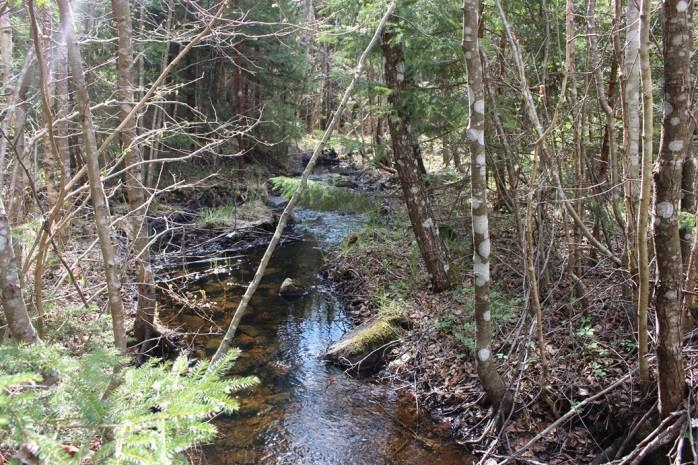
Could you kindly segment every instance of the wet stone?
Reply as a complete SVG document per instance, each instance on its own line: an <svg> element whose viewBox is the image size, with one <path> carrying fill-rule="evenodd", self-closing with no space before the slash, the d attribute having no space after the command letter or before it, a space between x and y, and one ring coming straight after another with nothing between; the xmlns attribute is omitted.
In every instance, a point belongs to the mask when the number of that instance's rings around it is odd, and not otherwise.
<svg viewBox="0 0 698 465"><path fill-rule="evenodd" d="M279 290L279 295L285 297L299 297L304 295L308 292L306 290L292 279L287 277L282 283Z"/></svg>

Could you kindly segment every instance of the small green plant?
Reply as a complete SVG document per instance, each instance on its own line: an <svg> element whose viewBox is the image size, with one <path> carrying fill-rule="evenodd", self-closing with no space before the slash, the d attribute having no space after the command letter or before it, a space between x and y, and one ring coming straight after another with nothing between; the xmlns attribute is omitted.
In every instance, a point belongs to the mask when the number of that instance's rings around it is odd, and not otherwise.
<svg viewBox="0 0 698 465"><path fill-rule="evenodd" d="M239 402L229 394L254 386L258 381L253 377L231 379L223 377L239 355L239 351L232 351L217 364L200 361L192 367L184 356L171 363L150 362L140 367L124 367L125 358L112 351L101 350L81 357L69 356L61 347L37 344L32 346L7 345L0 347L0 444L12 451L27 450L42 463L60 465L78 465L83 463L117 465L151 464L156 465L187 464L183 452L190 448L211 441L216 436L216 428L210 421L216 414L236 412Z"/></svg>
<svg viewBox="0 0 698 465"><path fill-rule="evenodd" d="M406 222L393 216L387 217L382 217L377 211L373 210L368 213L368 218L361 230L351 236L351 241L345 244L345 248L357 248L360 250L389 250L404 239L407 234L411 234L410 227Z"/></svg>
<svg viewBox="0 0 698 465"><path fill-rule="evenodd" d="M594 329L591 324L589 317L584 314L581 318L581 322L580 327L576 330L575 334L580 337L593 337L594 333Z"/></svg>
<svg viewBox="0 0 698 465"><path fill-rule="evenodd" d="M636 350L637 349L637 345L635 341L631 339L623 339L620 343L621 347L628 352L632 352Z"/></svg>
<svg viewBox="0 0 698 465"><path fill-rule="evenodd" d="M271 217L271 209L259 199L255 199L238 205L231 201L221 206L214 208L204 208L201 212L196 222L203 227L218 227L235 226L240 222L246 222Z"/></svg>
<svg viewBox="0 0 698 465"><path fill-rule="evenodd" d="M466 321L462 323L457 322L457 318L454 314L449 312L437 320L434 326L439 330L447 333L451 333L457 342L470 351L475 351L475 341L473 337L473 328L470 322Z"/></svg>
<svg viewBox="0 0 698 465"><path fill-rule="evenodd" d="M349 189L345 188L332 186L324 182L308 180L307 188L301 196L300 200L300 204L314 210L327 211L360 212L367 212L373 208L372 202L368 198ZM298 188L300 184L300 178L278 177L269 179L275 191L279 191L282 196L288 200Z"/></svg>
<svg viewBox="0 0 698 465"><path fill-rule="evenodd" d="M108 313L100 311L96 305L90 305L87 309L82 305L70 305L59 308L47 304L46 313L46 329L52 343L61 343L63 346L73 348L75 352L89 352L108 347L111 342L111 318Z"/></svg>
<svg viewBox="0 0 698 465"><path fill-rule="evenodd" d="M597 378L602 379L606 377L607 376L607 372L603 366L599 362L595 361L591 361L589 364L589 367L593 376Z"/></svg>
<svg viewBox="0 0 698 465"><path fill-rule="evenodd" d="M440 330L451 333L456 341L466 348L471 351L475 351L475 330L471 322L474 311L474 302L472 296L474 290L470 287L464 287L454 291L454 299L463 306L465 311L463 317L457 317L452 313L448 313L436 321L435 327ZM520 304L520 299L506 296L496 289L492 289L490 295L490 311L493 324L499 324L512 321L513 317L513 309L517 308ZM459 320L463 320L462 324Z"/></svg>

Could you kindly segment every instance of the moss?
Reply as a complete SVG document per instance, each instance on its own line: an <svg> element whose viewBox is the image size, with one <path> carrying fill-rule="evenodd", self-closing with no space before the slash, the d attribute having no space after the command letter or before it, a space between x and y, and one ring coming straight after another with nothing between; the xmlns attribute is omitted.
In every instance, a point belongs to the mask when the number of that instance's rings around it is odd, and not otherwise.
<svg viewBox="0 0 698 465"><path fill-rule="evenodd" d="M409 324L409 320L404 310L404 302L397 300L389 300L386 298L381 298L379 304L379 309L376 318L365 328L357 333L351 340L348 349L349 355L355 355L369 352L397 339L399 335L397 331L397 327L407 327Z"/></svg>
<svg viewBox="0 0 698 465"><path fill-rule="evenodd" d="M373 208L372 203L368 198L351 190L346 188L336 187L324 182L308 180L307 188L300 198L300 204L314 210L329 211L360 212L366 212ZM282 196L288 200L297 189L300 183L300 178L279 177L275 177L270 179L271 184L275 190L280 192Z"/></svg>
<svg viewBox="0 0 698 465"><path fill-rule="evenodd" d="M271 209L260 200L253 200L240 205L231 202L216 208L204 208L197 220L197 224L206 227L215 227L234 226L241 222L247 222L270 218L271 216Z"/></svg>
<svg viewBox="0 0 698 465"><path fill-rule="evenodd" d="M348 350L349 355L355 355L374 350L396 339L398 335L391 323L380 319L375 321L368 327L356 335L352 340Z"/></svg>

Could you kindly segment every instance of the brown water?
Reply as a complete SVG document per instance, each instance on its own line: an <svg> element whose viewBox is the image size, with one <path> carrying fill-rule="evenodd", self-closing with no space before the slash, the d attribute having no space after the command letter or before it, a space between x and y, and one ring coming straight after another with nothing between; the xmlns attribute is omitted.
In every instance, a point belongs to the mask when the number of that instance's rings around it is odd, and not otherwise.
<svg viewBox="0 0 698 465"><path fill-rule="evenodd" d="M213 465L244 464L285 465L372 465L376 464L441 465L470 464L470 458L461 447L432 435L439 427L417 412L413 401L399 397L390 386L355 379L321 360L320 356L330 343L340 338L351 326L340 304L317 274L323 262L323 253L337 245L351 230L360 226L362 217L354 215L342 215L302 210L296 214L301 223L294 228L301 240L279 247L240 327L235 342L243 352L235 367L235 374L255 374L262 383L251 392L240 394L242 409L235 415L218 419L219 439L213 444L204 448L204 462ZM206 302L198 312L184 312L170 318L165 324L189 332L188 338L201 356L210 356L217 346L221 336L211 334L226 328L247 282L251 279L260 252L256 252L246 259L232 263L217 263L220 273L209 274L189 287L193 295L206 296ZM308 286L309 294L296 300L286 300L278 296L279 285L288 276Z"/></svg>

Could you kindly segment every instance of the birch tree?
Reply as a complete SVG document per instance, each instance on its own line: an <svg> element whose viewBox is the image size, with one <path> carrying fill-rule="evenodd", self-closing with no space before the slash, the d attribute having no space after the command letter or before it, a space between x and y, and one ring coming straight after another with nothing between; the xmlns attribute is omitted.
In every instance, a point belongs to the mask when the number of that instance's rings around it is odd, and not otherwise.
<svg viewBox="0 0 698 465"><path fill-rule="evenodd" d="M621 93L624 128L624 146L625 150L624 171L624 189L626 213L626 249L629 271L633 281L633 301L636 307L638 298L636 277L638 272L637 241L637 234L636 230L638 202L640 195L640 111L640 97L639 16L639 0L629 0L627 4L625 26L626 32L621 83Z"/></svg>
<svg viewBox="0 0 698 465"><path fill-rule="evenodd" d="M640 22L639 51L642 91L642 155L640 196L637 217L638 290L637 328L638 332L638 352L641 382L646 385L649 380L649 371L646 356L648 348L647 325L647 316L649 300L649 270L647 237L648 231L648 220L651 190L651 172L653 148L653 100L652 79L649 52L650 16L651 12L651 0L642 0L640 11Z"/></svg>
<svg viewBox="0 0 698 465"><path fill-rule="evenodd" d="M462 46L465 59L468 81L469 116L467 133L471 159L471 198L470 202L472 223L474 291L475 306L476 352L478 375L492 405L507 415L511 406L511 396L496 369L491 347L492 337L489 291L490 285L490 271L489 258L491 250L491 243L489 235L487 198L487 169L485 149L485 95L481 60L479 50L478 26L479 22L479 0L464 0L463 9L463 39Z"/></svg>

